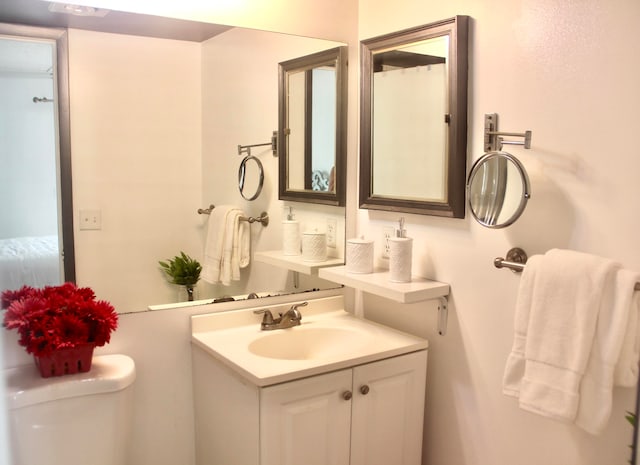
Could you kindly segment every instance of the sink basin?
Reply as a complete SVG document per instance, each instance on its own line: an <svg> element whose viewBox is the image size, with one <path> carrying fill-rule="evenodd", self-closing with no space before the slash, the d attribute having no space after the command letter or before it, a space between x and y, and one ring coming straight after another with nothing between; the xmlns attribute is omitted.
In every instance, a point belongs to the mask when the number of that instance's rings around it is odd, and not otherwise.
<svg viewBox="0 0 640 465"><path fill-rule="evenodd" d="M275 359L290 360L327 359L358 350L365 346L372 338L371 334L353 329L331 328L306 328L302 326L283 330L260 337L249 344L248 348L251 353L263 357Z"/></svg>

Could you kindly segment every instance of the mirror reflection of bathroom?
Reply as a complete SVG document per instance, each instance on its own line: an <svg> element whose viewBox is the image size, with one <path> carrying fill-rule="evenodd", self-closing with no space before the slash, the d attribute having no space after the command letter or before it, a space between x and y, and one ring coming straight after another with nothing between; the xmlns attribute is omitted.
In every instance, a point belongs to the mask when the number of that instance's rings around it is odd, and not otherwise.
<svg viewBox="0 0 640 465"><path fill-rule="evenodd" d="M0 115L0 219L0 290L17 289L24 285L39 286L61 284L65 279L64 269L60 194L60 163L56 127L57 115L56 96L57 68L55 48L56 44L52 39L28 40L0 36L0 98L3 110ZM68 273L67 278L73 280L73 273Z"/></svg>
<svg viewBox="0 0 640 465"><path fill-rule="evenodd" d="M61 210L69 228L63 231L70 242L64 253L69 264L76 264L78 283L89 285L122 313L141 311L183 301L185 292L163 273L157 263L184 253L203 264L210 215L198 215L197 210L211 206L233 205L243 211L246 217L258 217L265 211L271 220L268 227L252 223L250 253L281 248L285 204L277 199L278 163L269 146L254 147L245 165L243 189L239 189L238 145L269 141L278 119L278 63L296 56L344 45L334 41L212 24L184 22L169 30L157 17L138 16L115 11L105 17L117 33L124 24L131 24L129 35L76 29L69 30L69 59L72 146L65 153L73 153L73 182L73 211L56 204L55 151L50 154L51 181L32 183L45 190L45 201L30 201L37 192L33 188L28 196L10 187L19 182L28 189L18 171L2 170L3 177L11 173L11 181L2 184L11 194L2 197L2 208L22 218L26 231L3 231L3 237L51 236L51 267L62 269L56 235L64 230L54 222ZM306 290L332 288L336 286L313 275L294 276L292 271L253 259L229 285L198 280L198 298L203 301L294 293ZM301 202L295 209L302 228L316 228L325 231L328 218L336 221L337 242L330 255L339 256L344 248L345 208L309 206ZM4 13L8 18L14 10L45 14L53 22L61 16L47 11L47 2L35 1L6 3ZM25 134L30 144L55 142L55 127L50 114L46 137L32 137L35 125L11 134ZM136 35L136 27L144 32L147 22L163 34L183 34L185 40L172 42L161 38ZM41 92L28 97L32 109L53 111L54 103L34 103L31 98L49 96ZM22 263L40 261L41 248L21 258ZM268 45L269 54L254 44ZM16 150L3 150L2 154L16 154ZM92 84L81 88L79 81ZM41 211L49 204L49 214ZM43 233L28 228L46 229ZM17 283L2 287L16 288Z"/></svg>

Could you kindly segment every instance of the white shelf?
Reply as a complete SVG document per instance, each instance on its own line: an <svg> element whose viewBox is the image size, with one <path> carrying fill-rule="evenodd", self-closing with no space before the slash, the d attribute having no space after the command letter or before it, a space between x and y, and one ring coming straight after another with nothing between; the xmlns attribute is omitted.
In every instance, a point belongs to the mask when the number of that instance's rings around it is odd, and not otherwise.
<svg viewBox="0 0 640 465"><path fill-rule="evenodd" d="M274 250L272 251L255 252L254 257L255 261L266 263L283 268L309 275L318 275L318 270L325 267L334 267L337 265L342 265L345 261L341 258L333 258L331 257L324 261L320 262L303 261L302 255L292 256L284 255L281 250Z"/></svg>
<svg viewBox="0 0 640 465"><path fill-rule="evenodd" d="M378 271L368 274L362 274L348 273L345 266L337 266L319 270L319 277L328 280L402 303L411 303L439 298L448 296L450 291L450 286L448 284L417 277L413 277L411 282L407 283L396 283L389 281L389 271Z"/></svg>

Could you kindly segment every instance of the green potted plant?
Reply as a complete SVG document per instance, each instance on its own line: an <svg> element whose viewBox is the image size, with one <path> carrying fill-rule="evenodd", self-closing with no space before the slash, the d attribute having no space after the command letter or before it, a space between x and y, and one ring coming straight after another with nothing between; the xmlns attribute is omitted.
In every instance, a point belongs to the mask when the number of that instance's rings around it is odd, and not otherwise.
<svg viewBox="0 0 640 465"><path fill-rule="evenodd" d="M196 260L181 251L179 255L165 261L159 261L159 265L169 278L171 283L182 286L186 289L188 301L194 301L194 290L197 283L200 278L200 274L202 270L201 264Z"/></svg>

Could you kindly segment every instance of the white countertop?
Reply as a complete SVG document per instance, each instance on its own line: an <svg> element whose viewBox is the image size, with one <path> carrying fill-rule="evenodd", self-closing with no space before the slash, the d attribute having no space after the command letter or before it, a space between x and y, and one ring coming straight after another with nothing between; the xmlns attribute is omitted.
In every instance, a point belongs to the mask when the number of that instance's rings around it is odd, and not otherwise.
<svg viewBox="0 0 640 465"><path fill-rule="evenodd" d="M428 348L428 341L352 315L335 307L341 302L340 298L317 299L320 303L309 300L309 306L299 308L302 315L302 325L291 328L269 331L260 330L262 316L253 314L253 309L196 316L192 317L192 343L252 383L261 387L346 368ZM254 341L262 339L259 344L269 347L267 337L284 338L289 342L284 349L291 352L291 359L275 358L257 355L248 348ZM316 334L334 334L338 336L339 343L327 342L327 346L318 348L323 355L308 358L296 348L296 341L308 342ZM345 335L347 339L339 339Z"/></svg>

